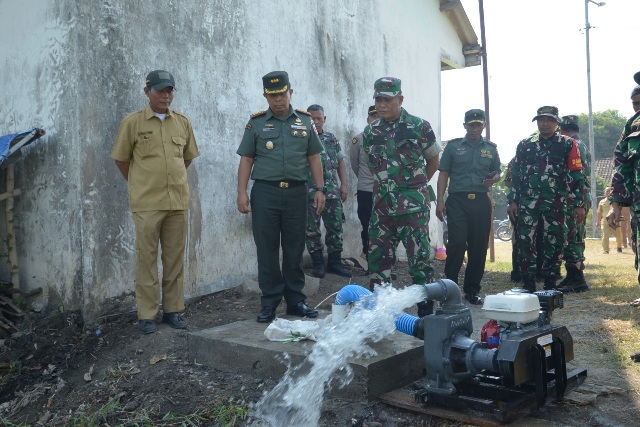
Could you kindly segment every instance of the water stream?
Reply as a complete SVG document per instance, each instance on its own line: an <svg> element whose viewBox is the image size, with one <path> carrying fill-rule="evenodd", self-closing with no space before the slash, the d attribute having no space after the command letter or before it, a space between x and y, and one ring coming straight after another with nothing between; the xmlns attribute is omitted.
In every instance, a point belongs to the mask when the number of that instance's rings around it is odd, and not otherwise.
<svg viewBox="0 0 640 427"><path fill-rule="evenodd" d="M350 357L371 357L377 353L367 343L377 342L395 331L395 320L404 310L425 298L425 288L421 285L412 285L400 290L388 286L377 288L375 293L356 303L347 318L338 325L330 324L319 334L311 352L302 363L296 366L289 365L287 372L273 390L267 393L254 406L251 415L253 420L250 425L256 427L310 427L317 426L320 418L324 392L334 387L345 387L353 378L353 373L347 362Z"/></svg>

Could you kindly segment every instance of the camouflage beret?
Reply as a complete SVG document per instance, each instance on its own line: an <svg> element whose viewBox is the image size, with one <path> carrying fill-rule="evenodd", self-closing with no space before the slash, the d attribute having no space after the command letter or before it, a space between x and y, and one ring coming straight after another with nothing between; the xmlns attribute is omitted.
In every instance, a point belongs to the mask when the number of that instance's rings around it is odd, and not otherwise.
<svg viewBox="0 0 640 427"><path fill-rule="evenodd" d="M401 80L397 78L393 77L384 77L375 81L374 86L374 93L373 98L379 97L383 97L390 98L397 96L401 91Z"/></svg>
<svg viewBox="0 0 640 427"><path fill-rule="evenodd" d="M542 106L544 107L540 107L537 111L537 115L532 119L532 122L543 116L547 116L552 117L559 123L560 123L559 112L557 107L553 106Z"/></svg>

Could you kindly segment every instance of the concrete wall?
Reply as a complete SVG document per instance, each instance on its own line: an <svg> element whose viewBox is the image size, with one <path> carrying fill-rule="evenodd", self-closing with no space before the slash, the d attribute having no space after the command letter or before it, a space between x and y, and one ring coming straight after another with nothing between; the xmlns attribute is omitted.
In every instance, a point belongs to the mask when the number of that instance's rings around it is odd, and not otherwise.
<svg viewBox="0 0 640 427"><path fill-rule="evenodd" d="M464 65L461 43L449 22L439 10L439 0L404 0L393 3L368 0L317 0L298 5L283 1L211 1L189 0L165 2L133 0L74 1L65 0L0 1L0 88L4 98L0 108L0 135L42 126L48 135L24 150L25 157L17 166L17 187L23 191L16 201L17 233L21 281L25 289L44 287L42 302L84 310L88 317L98 314L105 299L122 297L125 305L132 306L135 242L126 186L109 155L121 120L128 113L148 103L142 89L147 71L164 68L174 73L178 90L172 107L185 113L192 121L201 154L188 171L192 197L186 257L185 289L188 296L201 295L236 285L257 273L249 216L240 215L236 209L237 147L250 113L266 108L261 86L261 76L276 69L288 70L294 91L293 106L300 109L317 102L325 107L327 119L326 129L336 134L345 146L364 127L374 79L388 74L402 78L406 110L429 120L438 136L440 132L440 59L441 53ZM346 204L345 255L360 253L359 227L353 195ZM7 265L1 262L0 277L9 277ZM350 192L355 195L355 177L350 173ZM6 261L6 247L0 253Z"/></svg>

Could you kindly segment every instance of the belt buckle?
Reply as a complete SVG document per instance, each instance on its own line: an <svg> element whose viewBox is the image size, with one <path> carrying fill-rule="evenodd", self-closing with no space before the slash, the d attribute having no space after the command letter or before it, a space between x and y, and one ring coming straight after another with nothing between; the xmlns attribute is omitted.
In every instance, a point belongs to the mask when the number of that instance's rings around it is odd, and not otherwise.
<svg viewBox="0 0 640 427"><path fill-rule="evenodd" d="M287 182L280 182L279 185L280 188L287 188L289 187L289 183Z"/></svg>
<svg viewBox="0 0 640 427"><path fill-rule="evenodd" d="M472 193L467 195L468 199L472 199L471 200L475 199L476 195Z"/></svg>

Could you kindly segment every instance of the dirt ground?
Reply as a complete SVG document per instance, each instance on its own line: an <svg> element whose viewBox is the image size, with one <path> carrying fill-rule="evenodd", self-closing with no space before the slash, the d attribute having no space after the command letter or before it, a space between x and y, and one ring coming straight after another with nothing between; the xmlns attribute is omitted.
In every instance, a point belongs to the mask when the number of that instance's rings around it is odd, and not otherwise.
<svg viewBox="0 0 640 427"><path fill-rule="evenodd" d="M122 309L106 308L100 324L85 325L76 313L31 313L20 326L24 331L0 341L0 425L59 426L73 425L92 426L112 426L247 425L248 420L225 420L215 413L225 406L244 409L276 385L274 381L258 378L243 372L225 372L210 366L204 366L188 358L186 341L188 332L175 330L160 324L158 333L142 336L136 328L136 313L118 314ZM585 403L574 400L550 404L514 425L593 426L638 426L640 402L637 379L627 377L616 369L609 369L598 361L602 351L601 347L585 345L576 350L576 362L589 364L587 383L602 385L596 399ZM396 408L377 401L350 400L325 398L320 426L446 426L469 425ZM190 325L190 332L241 320L254 319L260 308L258 296L243 294L238 288L210 295L190 304L184 314ZM319 292L308 299L308 304L314 306L349 281L334 275L327 275L320 283ZM562 317L577 341L587 342L590 331L581 327L579 314L574 318ZM397 264L398 286L410 284L406 263ZM487 271L485 283L505 283L505 273ZM366 284L369 279L355 266L353 283ZM435 261L437 276L442 277L443 262ZM329 310L333 299L329 299L319 307ZM604 317L607 313L593 313ZM281 303L279 313L285 309Z"/></svg>

